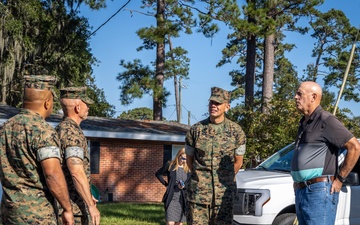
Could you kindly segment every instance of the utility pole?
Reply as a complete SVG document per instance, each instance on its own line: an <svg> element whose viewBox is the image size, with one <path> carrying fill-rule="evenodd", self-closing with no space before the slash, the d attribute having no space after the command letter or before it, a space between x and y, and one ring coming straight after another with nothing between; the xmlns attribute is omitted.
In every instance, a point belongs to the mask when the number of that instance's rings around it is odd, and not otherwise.
<svg viewBox="0 0 360 225"><path fill-rule="evenodd" d="M355 49L355 43L354 43L351 50L350 56L348 61L347 68L346 68L342 83L342 85L339 92L335 106L333 111L333 115L335 115L337 110L338 105L341 98L342 93L346 83L347 78L351 64L353 57Z"/></svg>
<svg viewBox="0 0 360 225"><path fill-rule="evenodd" d="M178 104L179 106L178 111L179 109L178 114L178 123L181 123L182 107L182 76L180 76L179 79L179 102Z"/></svg>
<svg viewBox="0 0 360 225"><path fill-rule="evenodd" d="M191 125L190 120L190 118L191 114L189 110L188 113L188 125Z"/></svg>

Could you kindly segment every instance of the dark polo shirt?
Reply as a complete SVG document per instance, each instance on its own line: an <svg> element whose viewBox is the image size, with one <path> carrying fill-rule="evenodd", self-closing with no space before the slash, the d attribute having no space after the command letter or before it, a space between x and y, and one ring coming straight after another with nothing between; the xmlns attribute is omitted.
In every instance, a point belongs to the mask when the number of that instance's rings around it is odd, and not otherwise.
<svg viewBox="0 0 360 225"><path fill-rule="evenodd" d="M337 158L339 149L342 147L354 136L335 116L318 106L312 114L307 122L304 121L306 117L301 118L298 132L298 136L296 142L294 154L292 159L291 170L291 174L295 182L300 182L324 175L335 175L338 167Z"/></svg>

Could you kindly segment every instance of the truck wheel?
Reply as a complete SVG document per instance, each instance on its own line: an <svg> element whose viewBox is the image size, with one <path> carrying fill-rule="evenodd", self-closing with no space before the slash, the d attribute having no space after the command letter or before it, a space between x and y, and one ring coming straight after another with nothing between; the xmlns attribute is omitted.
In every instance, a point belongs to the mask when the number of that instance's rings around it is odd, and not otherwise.
<svg viewBox="0 0 360 225"><path fill-rule="evenodd" d="M294 213L284 213L286 214L282 214L276 217L272 224L273 225L293 225L294 221L296 217L296 214Z"/></svg>

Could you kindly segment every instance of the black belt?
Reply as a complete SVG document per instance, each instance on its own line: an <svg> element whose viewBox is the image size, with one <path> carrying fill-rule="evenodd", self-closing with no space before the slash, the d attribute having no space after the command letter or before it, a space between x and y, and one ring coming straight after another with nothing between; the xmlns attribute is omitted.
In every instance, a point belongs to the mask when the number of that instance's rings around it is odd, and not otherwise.
<svg viewBox="0 0 360 225"><path fill-rule="evenodd" d="M321 176L323 177L319 177L313 178L303 182L295 182L295 186L300 189L304 188L312 184L320 182L326 182L333 181L335 180L334 176Z"/></svg>

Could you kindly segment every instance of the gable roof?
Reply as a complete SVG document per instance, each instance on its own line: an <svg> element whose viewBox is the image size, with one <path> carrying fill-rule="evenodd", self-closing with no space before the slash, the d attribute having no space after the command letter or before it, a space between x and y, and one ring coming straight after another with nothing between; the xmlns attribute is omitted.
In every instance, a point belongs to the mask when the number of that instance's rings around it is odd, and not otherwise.
<svg viewBox="0 0 360 225"><path fill-rule="evenodd" d="M133 139L138 140L166 141L175 142L184 142L186 133L190 129L189 125L182 124L174 122L160 121L127 120L111 118L89 116L86 120L81 122L81 127L86 137L101 138ZM0 105L0 124L4 123L8 119L20 112L20 109L4 105ZM45 120L54 127L62 120L63 115L59 114L53 114Z"/></svg>

